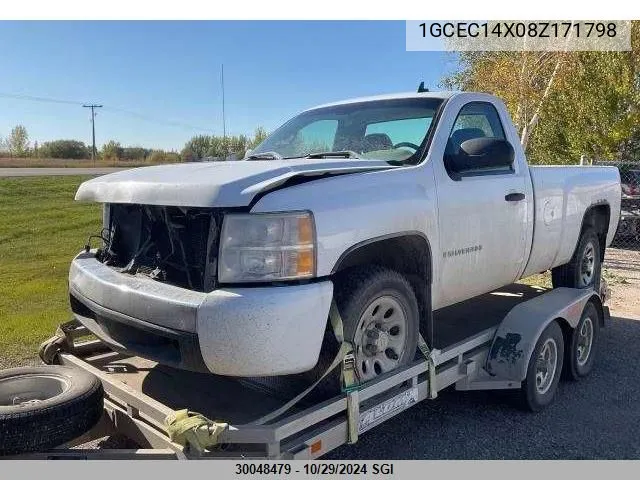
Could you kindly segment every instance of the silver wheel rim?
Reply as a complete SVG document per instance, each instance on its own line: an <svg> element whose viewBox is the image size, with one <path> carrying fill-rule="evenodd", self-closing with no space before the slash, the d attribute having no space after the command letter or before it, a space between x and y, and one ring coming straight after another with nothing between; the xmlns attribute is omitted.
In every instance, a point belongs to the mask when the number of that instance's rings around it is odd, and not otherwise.
<svg viewBox="0 0 640 480"><path fill-rule="evenodd" d="M396 298L386 295L374 299L365 309L359 320L354 339L355 354L358 374L362 381L370 380L382 374L393 370L399 365L405 351L407 335L407 315Z"/></svg>
<svg viewBox="0 0 640 480"><path fill-rule="evenodd" d="M580 282L582 287L589 286L592 282L594 276L595 270L595 247L593 243L589 242L585 247L580 265Z"/></svg>
<svg viewBox="0 0 640 480"><path fill-rule="evenodd" d="M594 330L593 326L593 322L590 317L586 317L583 322L578 332L578 338L576 352L577 357L576 359L578 366L584 366L589 359L593 342L593 334Z"/></svg>
<svg viewBox="0 0 640 480"><path fill-rule="evenodd" d="M70 386L66 379L62 376L49 374L29 374L25 375L18 375L0 379L0 408L5 407L25 407L42 402L66 392Z"/></svg>
<svg viewBox="0 0 640 480"><path fill-rule="evenodd" d="M535 375L536 389L539 394L543 394L547 393L551 386L555 377L556 373L558 358L558 350L556 342L553 338L548 338L544 343L541 349L536 362L536 373Z"/></svg>

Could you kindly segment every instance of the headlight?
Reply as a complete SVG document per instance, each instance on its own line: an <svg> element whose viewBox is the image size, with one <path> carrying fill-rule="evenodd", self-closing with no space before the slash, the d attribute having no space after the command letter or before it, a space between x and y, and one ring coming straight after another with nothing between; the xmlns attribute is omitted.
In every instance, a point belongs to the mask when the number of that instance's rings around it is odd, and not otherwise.
<svg viewBox="0 0 640 480"><path fill-rule="evenodd" d="M224 217L220 246L218 277L221 283L246 282L255 282L309 278L315 276L315 236L313 218L309 211L277 214L229 214Z"/></svg>

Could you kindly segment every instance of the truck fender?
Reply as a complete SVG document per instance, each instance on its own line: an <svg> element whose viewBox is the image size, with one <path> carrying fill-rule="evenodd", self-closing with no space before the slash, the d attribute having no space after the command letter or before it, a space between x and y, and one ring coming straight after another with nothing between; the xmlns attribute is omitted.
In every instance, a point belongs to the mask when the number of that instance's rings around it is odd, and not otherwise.
<svg viewBox="0 0 640 480"><path fill-rule="evenodd" d="M594 302L602 318L603 309L599 296L591 289L557 288L528 301L521 303L509 311L496 330L486 362L485 369L491 376L498 377L502 380L519 382L525 379L528 365L532 354L539 337L546 327L553 321L557 320L566 336L567 329L575 329L579 322L586 304L590 301Z"/></svg>

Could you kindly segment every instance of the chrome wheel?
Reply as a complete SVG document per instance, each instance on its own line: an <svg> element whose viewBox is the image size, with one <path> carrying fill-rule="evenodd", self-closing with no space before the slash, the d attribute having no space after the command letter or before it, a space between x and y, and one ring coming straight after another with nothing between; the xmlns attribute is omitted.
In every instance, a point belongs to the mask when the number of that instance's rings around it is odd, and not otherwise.
<svg viewBox="0 0 640 480"><path fill-rule="evenodd" d="M584 366L589 359L591 352L593 343L594 331L594 327L592 319L589 317L585 317L580 329L577 333L578 334L576 352L577 357L576 361L579 366Z"/></svg>
<svg viewBox="0 0 640 480"><path fill-rule="evenodd" d="M586 287L592 284L595 272L595 248L594 243L590 242L586 244L584 249L582 259L580 263L580 287Z"/></svg>
<svg viewBox="0 0 640 480"><path fill-rule="evenodd" d="M541 349L536 362L536 370L535 377L536 391L543 396L550 388L556 375L558 360L558 347L555 340L552 338L548 338L544 343Z"/></svg>
<svg viewBox="0 0 640 480"><path fill-rule="evenodd" d="M397 299L388 295L384 295L373 300L365 309L359 320L354 340L355 354L358 373L361 381L367 381L379 375L390 371L399 366L406 349L406 344L408 332L408 316Z"/></svg>

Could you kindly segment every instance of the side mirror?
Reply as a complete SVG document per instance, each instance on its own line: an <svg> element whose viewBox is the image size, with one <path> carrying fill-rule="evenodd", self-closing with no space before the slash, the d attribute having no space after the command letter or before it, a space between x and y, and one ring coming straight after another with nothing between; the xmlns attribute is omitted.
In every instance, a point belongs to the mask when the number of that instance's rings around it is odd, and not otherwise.
<svg viewBox="0 0 640 480"><path fill-rule="evenodd" d="M251 153L252 151L252 149L247 149L242 159L246 159Z"/></svg>
<svg viewBox="0 0 640 480"><path fill-rule="evenodd" d="M486 169L512 169L515 153L513 147L507 140L484 137L464 141L460 146L458 155L448 155L446 159L447 166L452 172L460 174L468 172Z"/></svg>

